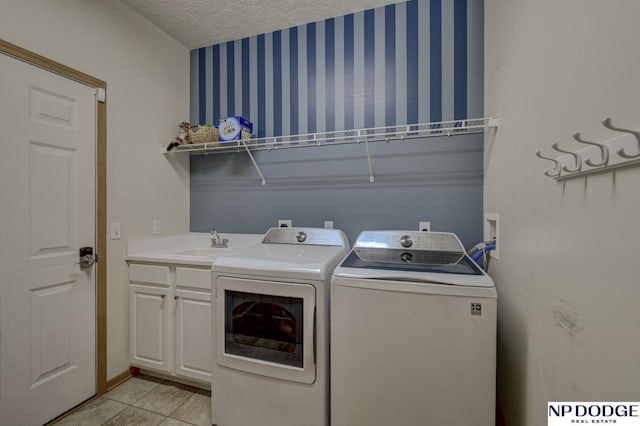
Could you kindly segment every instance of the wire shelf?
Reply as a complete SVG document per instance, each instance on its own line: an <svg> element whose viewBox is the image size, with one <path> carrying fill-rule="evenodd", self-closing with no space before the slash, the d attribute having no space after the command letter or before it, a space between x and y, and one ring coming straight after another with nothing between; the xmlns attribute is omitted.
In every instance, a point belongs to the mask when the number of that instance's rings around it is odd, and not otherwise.
<svg viewBox="0 0 640 426"><path fill-rule="evenodd" d="M234 141L179 145L168 151L163 147L164 154L187 152L193 155L199 155L246 151L260 178L262 186L266 185L266 180L252 153L253 151L274 150L297 148L340 145L364 143L369 167L369 182L374 183L373 166L369 146L370 142L385 142L434 137L445 137L484 133L485 130L499 127L499 117L480 118L382 127L291 135L262 138L243 139Z"/></svg>
<svg viewBox="0 0 640 426"><path fill-rule="evenodd" d="M487 128L497 127L499 120L495 117L467 119L405 125L381 127L302 134L219 142L180 145L175 147L170 151L163 150L168 154L186 152L196 155L203 154L243 151L247 149L255 151L313 147L375 142L435 137L452 136L483 133Z"/></svg>

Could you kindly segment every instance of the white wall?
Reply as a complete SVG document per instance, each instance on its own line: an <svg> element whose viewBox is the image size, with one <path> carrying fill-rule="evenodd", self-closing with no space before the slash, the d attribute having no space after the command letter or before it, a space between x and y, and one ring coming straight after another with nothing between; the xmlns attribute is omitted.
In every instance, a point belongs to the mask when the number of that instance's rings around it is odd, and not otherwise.
<svg viewBox="0 0 640 426"><path fill-rule="evenodd" d="M152 235L152 219L161 219L162 234L187 233L189 213L188 158L167 160L160 152L160 145L166 145L176 135L177 123L188 118L189 74L189 51L118 1L76 0L3 0L0 4L0 38L82 71L107 82L107 100L108 222L120 222L122 239L108 242L108 379L128 369L129 331L127 267L124 261L124 239Z"/></svg>
<svg viewBox="0 0 640 426"><path fill-rule="evenodd" d="M640 379L640 324L638 264L640 193L640 167L558 183L542 174L551 165L533 156L537 148L550 155L553 141L567 148L580 148L570 137L577 130L588 140L606 140L616 135L599 124L603 117L611 116L615 124L640 129L640 57L638 53L640 2L633 0L606 2L595 0L485 0L485 114L500 114L503 120L494 142L488 142L485 153L485 211L501 213L500 260L491 263L491 271L499 290L499 391L508 426L546 424L547 401L637 401Z"/></svg>

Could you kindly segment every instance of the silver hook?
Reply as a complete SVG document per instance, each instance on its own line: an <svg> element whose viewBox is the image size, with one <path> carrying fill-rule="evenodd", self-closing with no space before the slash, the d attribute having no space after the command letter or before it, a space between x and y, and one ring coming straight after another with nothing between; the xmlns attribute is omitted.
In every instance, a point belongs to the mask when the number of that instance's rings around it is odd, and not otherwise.
<svg viewBox="0 0 640 426"><path fill-rule="evenodd" d="M570 155L574 158L575 162L576 165L574 169L570 169L565 166L561 166L563 170L569 173L573 173L578 172L581 170L582 165L581 156L571 151L565 150L559 147L557 142L551 145L553 149L561 153L569 154Z"/></svg>
<svg viewBox="0 0 640 426"><path fill-rule="evenodd" d="M592 167L599 167L608 165L609 157L609 151L608 147L600 143L588 141L584 140L581 136L580 132L573 133L573 137L577 142L590 145L596 146L600 149L602 160L600 163L594 163L589 159L585 160L586 164Z"/></svg>
<svg viewBox="0 0 640 426"><path fill-rule="evenodd" d="M548 170L543 173L547 176L552 177L556 177L560 176L561 167L560 162L553 158L543 156L540 151L541 150L536 150L535 155L540 158L546 160L552 161L554 163L554 167L555 173L550 173Z"/></svg>
<svg viewBox="0 0 640 426"><path fill-rule="evenodd" d="M632 134L636 139L638 146L638 154L634 155L630 155L625 152L622 148L617 151L617 153L620 157L631 159L640 157L640 132L628 129L621 128L613 125L611 122L611 118L607 117L601 122L605 127L611 130L621 132Z"/></svg>

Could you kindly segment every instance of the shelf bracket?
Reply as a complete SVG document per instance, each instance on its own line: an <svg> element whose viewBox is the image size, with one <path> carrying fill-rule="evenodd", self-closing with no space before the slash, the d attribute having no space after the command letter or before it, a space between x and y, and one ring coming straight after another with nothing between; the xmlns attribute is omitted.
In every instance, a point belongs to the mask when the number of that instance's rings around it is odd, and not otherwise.
<svg viewBox="0 0 640 426"><path fill-rule="evenodd" d="M262 173L253 156L250 150L246 144L244 139L241 139L241 141L254 166L261 179L261 183L263 187L264 185L265 187L266 181Z"/></svg>
<svg viewBox="0 0 640 426"><path fill-rule="evenodd" d="M372 161L370 153L369 146L368 137L365 135L364 139L367 157L369 170L369 180L370 184L375 182L375 178L373 174Z"/></svg>

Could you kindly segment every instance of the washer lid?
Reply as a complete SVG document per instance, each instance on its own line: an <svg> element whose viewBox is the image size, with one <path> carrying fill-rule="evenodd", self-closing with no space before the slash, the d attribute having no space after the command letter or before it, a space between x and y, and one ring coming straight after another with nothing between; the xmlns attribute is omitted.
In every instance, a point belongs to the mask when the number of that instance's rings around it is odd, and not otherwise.
<svg viewBox="0 0 640 426"><path fill-rule="evenodd" d="M362 249L354 248L342 262L341 267L404 272L425 272L447 274L476 275L483 275L483 272L475 262L463 253L455 255L446 253L441 255L437 253L412 250L398 250L392 249L384 250L384 253L373 253L365 249L364 254Z"/></svg>
<svg viewBox="0 0 640 426"><path fill-rule="evenodd" d="M451 265L443 266L422 267L415 265L407 266L383 264L376 265L369 262L365 264L352 263L354 252L352 251L334 271L332 282L339 285L347 285L355 287L365 286L367 282L378 282L377 286L385 286L394 283L411 283L415 285L434 284L469 287L495 287L493 280L477 266L473 266L473 261L465 255L464 260L453 267ZM472 273L458 272L455 268L462 270L468 267L476 270Z"/></svg>

